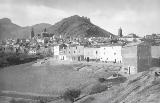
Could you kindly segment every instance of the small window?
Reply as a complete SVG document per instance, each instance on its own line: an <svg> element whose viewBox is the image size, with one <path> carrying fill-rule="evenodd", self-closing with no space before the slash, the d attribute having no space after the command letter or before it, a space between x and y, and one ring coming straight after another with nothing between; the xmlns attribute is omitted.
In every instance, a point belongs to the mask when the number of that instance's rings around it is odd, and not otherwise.
<svg viewBox="0 0 160 103"><path fill-rule="evenodd" d="M74 52L75 54L75 51Z"/></svg>
<svg viewBox="0 0 160 103"><path fill-rule="evenodd" d="M116 55L116 53L113 54Z"/></svg>
<svg viewBox="0 0 160 103"><path fill-rule="evenodd" d="M70 55L70 50L69 53Z"/></svg>
<svg viewBox="0 0 160 103"><path fill-rule="evenodd" d="M98 54L98 51L96 51L96 54Z"/></svg>
<svg viewBox="0 0 160 103"><path fill-rule="evenodd" d="M77 50L77 47L76 48Z"/></svg>

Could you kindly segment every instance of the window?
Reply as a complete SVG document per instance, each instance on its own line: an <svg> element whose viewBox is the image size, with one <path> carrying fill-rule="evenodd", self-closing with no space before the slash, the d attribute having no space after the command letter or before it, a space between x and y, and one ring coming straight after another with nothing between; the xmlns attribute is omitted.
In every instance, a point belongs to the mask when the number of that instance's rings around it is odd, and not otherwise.
<svg viewBox="0 0 160 103"><path fill-rule="evenodd" d="M75 54L75 51L74 52Z"/></svg>
<svg viewBox="0 0 160 103"><path fill-rule="evenodd" d="M113 54L116 55L116 53Z"/></svg>
<svg viewBox="0 0 160 103"><path fill-rule="evenodd" d="M77 50L77 47L76 48Z"/></svg>
<svg viewBox="0 0 160 103"><path fill-rule="evenodd" d="M70 50L69 53L70 55Z"/></svg>
<svg viewBox="0 0 160 103"><path fill-rule="evenodd" d="M96 51L96 54L98 54L98 51Z"/></svg>

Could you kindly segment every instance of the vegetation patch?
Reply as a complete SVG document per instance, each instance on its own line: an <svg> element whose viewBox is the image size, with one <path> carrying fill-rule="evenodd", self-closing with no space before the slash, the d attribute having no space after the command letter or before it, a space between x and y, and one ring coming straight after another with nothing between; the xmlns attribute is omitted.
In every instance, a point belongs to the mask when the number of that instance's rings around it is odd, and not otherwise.
<svg viewBox="0 0 160 103"><path fill-rule="evenodd" d="M65 91L63 95L64 102L65 101L70 101L72 103L76 100L75 99L79 97L81 93L82 92L78 89L73 89L69 90L69 89Z"/></svg>
<svg viewBox="0 0 160 103"><path fill-rule="evenodd" d="M88 94L93 94L100 93L107 90L108 89L108 85L99 83L95 85L91 88L91 92Z"/></svg>

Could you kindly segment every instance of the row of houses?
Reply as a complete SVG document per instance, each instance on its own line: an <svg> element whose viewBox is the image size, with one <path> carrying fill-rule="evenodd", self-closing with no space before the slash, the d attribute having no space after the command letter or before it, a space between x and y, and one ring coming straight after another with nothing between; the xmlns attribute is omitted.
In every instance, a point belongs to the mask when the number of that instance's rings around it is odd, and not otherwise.
<svg viewBox="0 0 160 103"><path fill-rule="evenodd" d="M150 43L144 42L137 42L135 43L131 43L127 45L123 46L116 44L103 45L91 46L85 47L81 45L64 45L66 44L58 45L54 46L54 51L53 49L54 54L54 58L58 60L75 61L96 61L107 62L120 63L124 66L121 69L122 72L126 74L134 74L140 72L145 71L154 66L160 66L160 46L151 46Z"/></svg>
<svg viewBox="0 0 160 103"><path fill-rule="evenodd" d="M72 45L68 45L62 44L64 45L60 45L54 46L54 57L57 59L61 60L78 61L84 61L82 60L91 61L95 61L112 62L122 62L122 58L121 53L122 46L117 44L118 45L103 45L91 46L85 47L81 45L75 45L77 44Z"/></svg>

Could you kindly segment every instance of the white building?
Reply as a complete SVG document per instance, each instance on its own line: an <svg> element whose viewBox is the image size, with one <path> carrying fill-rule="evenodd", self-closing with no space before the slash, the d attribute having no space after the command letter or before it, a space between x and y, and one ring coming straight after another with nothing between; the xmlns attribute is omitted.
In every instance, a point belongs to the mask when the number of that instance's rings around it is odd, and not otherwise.
<svg viewBox="0 0 160 103"><path fill-rule="evenodd" d="M60 54L59 51L59 45L55 45L54 48L54 55L59 55Z"/></svg>
<svg viewBox="0 0 160 103"><path fill-rule="evenodd" d="M62 44L60 45L55 45L54 48L54 58L58 60L66 60L66 49L67 45L66 44Z"/></svg>
<svg viewBox="0 0 160 103"><path fill-rule="evenodd" d="M119 40L122 40L131 42L135 41L133 42L137 42L141 41L142 38L137 36L136 34L132 33L130 34L129 34L125 36L119 38Z"/></svg>
<svg viewBox="0 0 160 103"><path fill-rule="evenodd" d="M118 45L104 45L100 47L100 61L109 62L115 62L118 63L116 62L121 63L122 62L122 58L121 53L122 46Z"/></svg>
<svg viewBox="0 0 160 103"><path fill-rule="evenodd" d="M35 49L30 49L28 53L30 55L35 55L37 52L37 50Z"/></svg>
<svg viewBox="0 0 160 103"><path fill-rule="evenodd" d="M38 39L37 40L38 43L43 43L44 45L44 39L40 39L42 38Z"/></svg>
<svg viewBox="0 0 160 103"><path fill-rule="evenodd" d="M54 48L54 57L55 59L59 59L60 50L59 49L59 45L55 45Z"/></svg>
<svg viewBox="0 0 160 103"><path fill-rule="evenodd" d="M99 60L100 58L100 48L98 47L85 47L84 50L84 59L89 60Z"/></svg>

